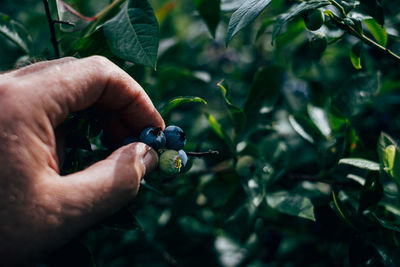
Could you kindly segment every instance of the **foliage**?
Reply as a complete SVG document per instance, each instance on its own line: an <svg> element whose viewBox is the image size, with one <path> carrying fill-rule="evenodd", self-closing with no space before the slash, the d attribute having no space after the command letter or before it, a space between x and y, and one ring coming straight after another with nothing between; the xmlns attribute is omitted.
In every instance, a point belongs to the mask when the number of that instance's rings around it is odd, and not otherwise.
<svg viewBox="0 0 400 267"><path fill-rule="evenodd" d="M191 159L192 168L187 173L174 177L165 177L157 172L143 180L141 190L134 202L52 255L44 264L58 267L63 261L72 266L176 266L399 266L400 228L400 150L397 140L400 136L400 126L398 114L400 78L398 72L399 56L400 4L396 1L366 0L358 1L321 0L297 1L278 0L164 1L130 0L102 1L56 0L51 3L53 19L66 20L72 24L55 24L61 55L81 57L98 54L108 57L136 79L144 88L169 124L179 125L188 135L185 151L219 150L219 155ZM5 0L0 17L0 66L3 70L54 57L46 18L40 1ZM63 173L77 171L107 156L110 152L96 117L88 111L71 114L66 122L68 148ZM303 16L316 8L325 13L325 24L317 31L306 30ZM245 156L253 157L251 169L239 173L235 167L239 158ZM327 49L315 49L309 42L317 35L327 37Z"/></svg>

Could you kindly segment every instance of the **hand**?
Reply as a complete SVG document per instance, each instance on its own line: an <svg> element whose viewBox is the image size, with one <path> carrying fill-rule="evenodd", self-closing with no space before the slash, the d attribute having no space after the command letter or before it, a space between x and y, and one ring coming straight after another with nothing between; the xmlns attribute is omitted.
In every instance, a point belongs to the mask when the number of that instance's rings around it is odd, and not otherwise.
<svg viewBox="0 0 400 267"><path fill-rule="evenodd" d="M0 163L0 265L22 264L44 256L84 230L97 221L114 212L131 200L137 193L141 178L156 166L158 160L157 153L143 143L135 143L122 147L114 152L106 159L95 164L83 171L63 177L59 175L59 165L56 148L57 141L54 129L61 124L69 113L91 107L108 114L103 123L108 130L112 129L114 141L122 140L126 136L137 134L146 126L165 127L163 120L142 88L127 74L115 65L103 57L96 56L83 59L67 58L37 63L24 68L0 75Z"/></svg>

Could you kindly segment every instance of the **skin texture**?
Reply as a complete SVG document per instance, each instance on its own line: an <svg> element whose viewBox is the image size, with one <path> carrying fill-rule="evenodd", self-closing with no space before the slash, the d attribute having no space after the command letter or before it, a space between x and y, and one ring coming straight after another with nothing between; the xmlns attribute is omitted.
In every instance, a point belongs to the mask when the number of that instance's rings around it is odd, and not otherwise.
<svg viewBox="0 0 400 267"><path fill-rule="evenodd" d="M106 159L95 164L83 171L66 176L60 176L59 169L62 147L62 129L55 130L64 120L69 113L91 107L103 118L104 132L112 135L111 142L117 146L128 136L136 135L147 126L166 128L163 120L142 88L127 74L104 57L95 56L83 59L67 58L37 63L24 68L0 75L0 177L0 266L8 266L29 264L44 257L98 221L111 214L133 199L139 189L140 179L157 165L158 158L156 152L143 143L131 143L116 150Z"/></svg>

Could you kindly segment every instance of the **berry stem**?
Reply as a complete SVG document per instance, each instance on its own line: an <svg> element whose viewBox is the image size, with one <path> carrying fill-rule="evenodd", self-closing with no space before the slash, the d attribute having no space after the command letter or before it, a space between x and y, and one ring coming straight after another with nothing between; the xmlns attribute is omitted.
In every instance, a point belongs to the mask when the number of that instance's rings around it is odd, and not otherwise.
<svg viewBox="0 0 400 267"><path fill-rule="evenodd" d="M219 151L215 151L209 150L210 151L202 152L187 152L185 153L189 156L198 157L202 157L214 155L218 155L219 153Z"/></svg>

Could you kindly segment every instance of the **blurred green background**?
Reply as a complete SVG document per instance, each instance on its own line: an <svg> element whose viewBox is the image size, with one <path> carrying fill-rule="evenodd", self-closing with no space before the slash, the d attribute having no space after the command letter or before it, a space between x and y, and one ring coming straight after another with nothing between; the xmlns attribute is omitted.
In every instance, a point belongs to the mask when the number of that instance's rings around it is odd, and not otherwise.
<svg viewBox="0 0 400 267"><path fill-rule="evenodd" d="M186 133L188 140L185 151L219 150L219 155L194 159L191 171L177 177L168 178L157 172L146 178L138 196L130 206L115 215L112 222L98 225L51 256L43 265L50 266L115 266L398 266L400 261L399 246L400 213L397 182L388 176L337 163L342 158L363 158L378 162L377 143L382 131L397 139L400 135L400 118L398 114L400 77L398 63L386 55L364 45L361 54L362 70L355 70L348 55L357 40L328 22L319 32L328 37L329 46L322 54L314 52L306 45L314 33L307 30L301 17L288 22L272 46L272 25L277 17L299 1L274 0L254 22L236 35L227 47L224 41L230 17L243 1L226 0L221 3L220 21L214 38L196 9L194 1L152 0L152 5L160 25L157 70L120 60L113 60L139 82L161 111L173 97L194 96L203 98L207 103L182 104L165 117L167 124L179 125ZM42 1L1 0L0 11L22 24L31 37L32 51L30 57L0 34L0 70L8 70L24 64L54 57ZM382 1L385 15L385 31L388 35L387 46L399 54L400 2ZM94 16L112 1L87 1L71 0L66 2L85 16ZM57 28L62 56L81 56L71 52L70 47L81 37L80 32L68 33ZM72 159L79 162L74 171L100 158L95 151L73 150ZM243 156L252 156L252 161L239 170L238 164ZM50 1L53 17L57 15L54 3ZM91 142L100 146L97 136ZM362 184L350 178L361 177ZM226 96L218 83L227 90ZM357 14L366 14L357 9Z"/></svg>

